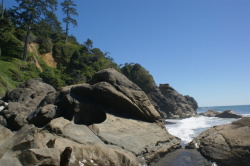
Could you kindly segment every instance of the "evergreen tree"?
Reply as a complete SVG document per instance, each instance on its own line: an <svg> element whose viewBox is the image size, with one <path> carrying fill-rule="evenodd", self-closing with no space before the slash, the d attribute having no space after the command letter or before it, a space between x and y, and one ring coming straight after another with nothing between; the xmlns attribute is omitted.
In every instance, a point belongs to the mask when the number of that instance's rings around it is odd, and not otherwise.
<svg viewBox="0 0 250 166"><path fill-rule="evenodd" d="M63 11L66 16L67 17L63 18L63 22L67 23L66 24L66 37L65 42L66 44L68 40L69 24L75 25L73 26L77 26L77 22L76 19L72 18L72 16L76 16L78 15L77 11L75 7L78 6L71 0L65 0L61 3L62 9Z"/></svg>
<svg viewBox="0 0 250 166"><path fill-rule="evenodd" d="M4 0L2 0L1 8L2 12L1 10L1 16L3 20L4 17Z"/></svg>
<svg viewBox="0 0 250 166"><path fill-rule="evenodd" d="M30 34L32 26L38 22L45 16L46 16L48 12L55 9L57 4L57 1L55 0L16 0L16 1L19 5L14 11L17 19L18 17L20 25L24 27L26 30L25 42L23 52L23 60L26 61L27 59L27 51L28 41Z"/></svg>
<svg viewBox="0 0 250 166"><path fill-rule="evenodd" d="M87 50L91 50L93 46L93 41L88 38L86 41L85 43L84 41L84 45L89 49Z"/></svg>

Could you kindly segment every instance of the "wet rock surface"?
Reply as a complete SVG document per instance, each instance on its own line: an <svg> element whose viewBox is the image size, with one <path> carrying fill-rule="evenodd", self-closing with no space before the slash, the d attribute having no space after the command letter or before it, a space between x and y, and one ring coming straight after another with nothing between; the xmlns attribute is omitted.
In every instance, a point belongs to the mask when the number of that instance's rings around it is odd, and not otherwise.
<svg viewBox="0 0 250 166"><path fill-rule="evenodd" d="M151 164L150 166L213 166L213 163L209 161L200 154L197 150L185 149L180 149L168 154L160 161L156 163Z"/></svg>

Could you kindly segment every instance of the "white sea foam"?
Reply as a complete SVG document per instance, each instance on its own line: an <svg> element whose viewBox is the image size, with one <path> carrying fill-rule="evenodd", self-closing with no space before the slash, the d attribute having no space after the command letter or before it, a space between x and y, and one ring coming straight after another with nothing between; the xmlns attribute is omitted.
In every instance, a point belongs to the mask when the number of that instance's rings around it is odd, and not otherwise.
<svg viewBox="0 0 250 166"><path fill-rule="evenodd" d="M184 145L190 142L193 138L197 136L203 131L213 126L218 125L226 124L238 119L227 119L212 117L208 117L201 116L197 117L192 117L184 119L179 120L175 119L167 119L166 121L175 123L173 124L167 124L166 127L170 134L171 134L180 138L182 142L182 145Z"/></svg>

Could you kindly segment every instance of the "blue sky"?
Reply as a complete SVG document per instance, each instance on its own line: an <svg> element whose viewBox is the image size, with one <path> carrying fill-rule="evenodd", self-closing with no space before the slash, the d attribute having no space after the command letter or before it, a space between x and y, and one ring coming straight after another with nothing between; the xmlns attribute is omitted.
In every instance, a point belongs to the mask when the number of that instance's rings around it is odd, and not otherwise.
<svg viewBox="0 0 250 166"><path fill-rule="evenodd" d="M250 104L250 0L104 0L75 0L79 14L77 18L78 22L78 26L70 30L70 33L75 35L81 44L88 38L94 41L94 46L110 52L110 56L114 58L116 63L121 64L133 62L139 63L147 69L153 76L157 84L168 83L181 93L185 95L193 96L197 101L200 106L213 106ZM15 0L8 0L6 6L12 6ZM63 16L58 13L59 19Z"/></svg>

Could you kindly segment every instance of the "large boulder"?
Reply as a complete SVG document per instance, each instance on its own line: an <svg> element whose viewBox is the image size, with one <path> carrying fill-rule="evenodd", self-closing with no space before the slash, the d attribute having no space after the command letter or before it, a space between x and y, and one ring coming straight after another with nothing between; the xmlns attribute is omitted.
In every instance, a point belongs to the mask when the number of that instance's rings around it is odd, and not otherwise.
<svg viewBox="0 0 250 166"><path fill-rule="evenodd" d="M216 115L215 117L224 118L242 118L242 115L240 115L231 110L225 110L227 111L223 111L223 112Z"/></svg>
<svg viewBox="0 0 250 166"><path fill-rule="evenodd" d="M149 98L155 107L159 112L163 118L182 118L191 117L196 115L196 110L198 107L197 103L193 97L188 96L184 96L179 93L168 84L160 84L159 88L156 86L147 94Z"/></svg>
<svg viewBox="0 0 250 166"><path fill-rule="evenodd" d="M132 119L123 118L108 114L106 119L103 123L94 125L98 128L97 136L103 141L107 143L112 145L116 145L133 153L137 156L143 157L149 163L155 159L158 159L160 156L170 152L180 147L179 142L180 140L175 137L171 135L164 129L160 127L154 123L144 122Z"/></svg>
<svg viewBox="0 0 250 166"><path fill-rule="evenodd" d="M136 85L129 80L123 75L113 69L106 69L95 74L89 84L82 84L64 87L57 99L55 103L59 109L66 111L62 111L63 117L70 120L74 119L75 123L85 124L89 125L93 123L99 123L105 120L105 113L115 114L117 116L136 119L151 122L157 122L161 126L163 126L160 115L150 102L146 94Z"/></svg>
<svg viewBox="0 0 250 166"><path fill-rule="evenodd" d="M208 111L200 113L199 114L199 115L209 117L214 117L219 114L220 114L220 112L212 110L208 110Z"/></svg>
<svg viewBox="0 0 250 166"><path fill-rule="evenodd" d="M19 85L18 88L6 93L5 97L2 99L6 102L8 102L8 106L0 113L7 121L7 127L13 130L18 130L23 126L29 123L25 120L29 115L40 107L44 106L48 103L53 102L53 96L56 92L56 90L51 86L45 83L44 83L39 79L31 79L26 82ZM55 94L54 97L55 99Z"/></svg>
<svg viewBox="0 0 250 166"><path fill-rule="evenodd" d="M222 166L233 166L237 165L244 166L249 166L250 164L250 126L250 117L246 117L239 120L226 125L216 126L205 131L197 137L190 143L187 146L187 148L195 148L199 150L202 155L210 159L215 161Z"/></svg>
<svg viewBox="0 0 250 166"><path fill-rule="evenodd" d="M49 123L51 120L57 117L58 117L57 108L56 106L52 104L48 104L43 107L39 107L36 111L32 112L27 118L28 119L26 119L29 124L33 124L38 127L42 127Z"/></svg>
<svg viewBox="0 0 250 166"><path fill-rule="evenodd" d="M0 144L1 144L10 138L14 135L12 131L1 125L0 126L0 132L1 130L0 135Z"/></svg>
<svg viewBox="0 0 250 166"><path fill-rule="evenodd" d="M180 147L178 139L167 132L162 122L159 114L155 109L144 92L136 85L130 81L124 76L113 69L106 69L95 74L92 80L88 83L64 87L57 98L55 103L61 111L61 116L68 120L72 121L77 124L82 124L87 125L96 136L104 143L110 145L114 145L132 153L137 156L143 157L148 163L157 158L171 151ZM72 136L75 134L67 134L66 138ZM61 129L54 130L63 133Z"/></svg>
<svg viewBox="0 0 250 166"><path fill-rule="evenodd" d="M235 112L231 110L228 110L221 112L210 110L207 111L199 114L199 115L208 117L212 117L225 118L242 118L243 116L238 114Z"/></svg>

